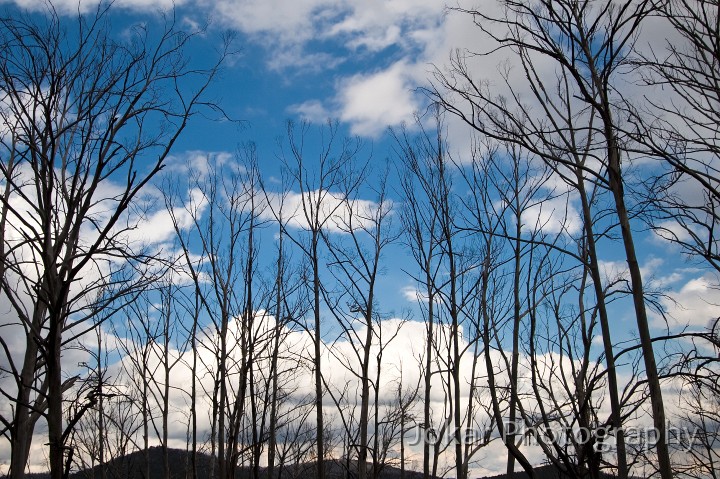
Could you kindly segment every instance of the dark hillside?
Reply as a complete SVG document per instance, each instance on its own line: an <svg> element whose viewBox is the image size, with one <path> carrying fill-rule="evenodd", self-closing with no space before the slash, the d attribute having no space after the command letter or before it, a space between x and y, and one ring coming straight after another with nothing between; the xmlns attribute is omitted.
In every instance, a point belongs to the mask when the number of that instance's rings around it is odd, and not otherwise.
<svg viewBox="0 0 720 479"><path fill-rule="evenodd" d="M107 479L144 479L144 454L139 451L117 459L107 464ZM286 465L276 471L275 478L280 479L301 479L314 477L315 463L303 463L294 465ZM190 454L183 450L170 449L171 479L185 479L187 470L190 464ZM150 450L150 478L163 478L163 471L162 448L153 446ZM326 468L327 479L352 479L354 474L347 474L345 465L339 461L328 461ZM536 468L536 478L541 479L573 479L567 476L562 475L551 465ZM210 475L210 456L203 454L198 454L198 477L207 479ZM80 471L70 475L71 479L98 479L102 478L99 466L89 470ZM400 479L400 469L387 465L380 474L380 479ZM516 472L510 476L504 474L492 476L487 476L474 479L526 479L527 475L523 472ZM422 473L405 470L405 479L422 479ZM237 479L251 478L250 471L241 468L236 475ZM49 474L30 474L26 477L32 479L49 479ZM612 479L613 475L603 474L603 479ZM350 464L350 470L355 469L354 464ZM261 477L265 478L264 471L261 471Z"/></svg>
<svg viewBox="0 0 720 479"><path fill-rule="evenodd" d="M573 479L575 478L561 473L553 466L547 465L545 466L540 466L535 468L535 471L537 479ZM503 474L492 476L485 476L478 479L527 479L528 475L524 472L516 472L511 475ZM611 479L615 477L614 475L602 473L601 476L604 479Z"/></svg>
<svg viewBox="0 0 720 479"><path fill-rule="evenodd" d="M144 479L144 452L137 451L112 461L105 466L107 479ZM170 449L169 456L171 479L185 479L187 470L190 466L190 454L184 450ZM277 467L275 477L279 479L300 479L314 476L315 463L304 463L295 465L286 465L281 468ZM163 478L163 467L162 448L153 446L150 450L150 478ZM354 475L347 475L344 464L337 461L329 461L326 465L327 479L339 479L352 478ZM203 478L210 477L210 455L198 454L198 477ZM70 475L70 479L98 479L102 478L99 466L89 470L83 470ZM381 471L380 479L400 479L400 469L388 465ZM251 478L250 471L240 468L236 475L237 479ZM406 470L405 479L418 479L422 477L421 473ZM26 475L31 479L49 479L48 473ZM263 471L261 471L261 477L265 477Z"/></svg>

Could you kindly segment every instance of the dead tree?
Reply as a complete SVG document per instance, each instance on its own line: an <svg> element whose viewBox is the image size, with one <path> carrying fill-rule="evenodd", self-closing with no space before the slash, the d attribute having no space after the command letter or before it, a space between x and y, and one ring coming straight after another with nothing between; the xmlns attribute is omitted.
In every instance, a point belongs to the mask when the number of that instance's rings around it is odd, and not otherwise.
<svg viewBox="0 0 720 479"><path fill-rule="evenodd" d="M303 123L298 127L290 121L287 128L288 154L283 150L280 154L288 183L283 185L283 191L291 190L296 199L281 216L280 212L281 204L274 199L278 194L272 195L268 202L269 208L276 219L287 218L284 228L284 237L299 251L306 265L303 275L308 292L311 323L307 328L313 335L313 366L315 393L316 445L317 449L316 472L318 478L325 478L326 438L323 409L324 383L322 368L323 341L322 320L323 285L321 280L322 264L323 231L331 227L335 216L345 203L345 192L336 191L346 179L346 165L352 162L361 147L361 142L338 138L338 125L330 122L320 130L318 144L310 147L306 144L310 123Z"/></svg>
<svg viewBox="0 0 720 479"><path fill-rule="evenodd" d="M513 144L542 159L557 171L578 166L573 157L574 147L584 143L588 161L579 167L582 175L601 185L610 194L630 277L630 286L639 338L642 348L654 424L660 435L657 448L659 470L664 479L670 479L671 470L666 438L663 397L648 319L644 286L636 251L626 188L627 179L621 167L622 156L627 155L619 113L626 108L622 94L613 88L622 66L627 65L641 24L655 9L655 2L628 2L622 5L609 2L532 2L498 1L501 12L470 10L459 10L472 17L479 29L493 45L488 51L506 52L527 81L528 97L521 97L518 83L512 81L509 69L501 71L500 81L506 94L498 94L485 83L474 78L466 57L460 54L454 57L448 74L438 71L430 95L481 135ZM549 61L558 70L548 77L539 67L541 61Z"/></svg>
<svg viewBox="0 0 720 479"><path fill-rule="evenodd" d="M3 397L13 404L12 417L1 418L11 440L11 478L24 476L35 425L41 417L47 421L51 477L61 479L65 466L66 436L63 424L63 397L70 384L63 380L62 352L68 342L97 326L96 311L108 312L131 298L137 288L149 280L148 265L152 259L131 233L140 220L132 214L131 206L144 186L161 170L167 156L192 115L203 105L204 92L218 71L219 61L204 67L189 64L184 53L200 32L182 32L171 14L153 35L142 25L130 30L130 39L123 43L112 36L108 9L101 5L93 14L65 19L49 7L41 16L14 15L2 18L0 66L3 130L1 149L4 192L0 200L0 286L11 307L14 318L0 339L15 384L12 390L2 390ZM11 353L6 339L19 334L25 341L20 357ZM220 63L228 50L219 53Z"/></svg>

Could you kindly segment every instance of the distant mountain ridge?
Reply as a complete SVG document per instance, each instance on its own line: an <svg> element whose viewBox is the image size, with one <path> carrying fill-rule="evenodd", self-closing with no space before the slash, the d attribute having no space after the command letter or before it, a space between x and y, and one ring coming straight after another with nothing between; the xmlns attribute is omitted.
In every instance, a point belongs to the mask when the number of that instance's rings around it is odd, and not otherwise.
<svg viewBox="0 0 720 479"><path fill-rule="evenodd" d="M150 466L150 478L145 478L145 456L143 451L137 451L113 460L106 464L107 472L106 479L161 479L163 475L163 465L162 448L157 446L149 448ZM168 449L171 479L187 479L190 466L190 452L178 449ZM314 463L300 463L276 467L275 479L281 473L280 479L302 479L314 477ZM352 473L355 468L354 460L350 467L350 474L346 474L346 468L340 460L329 460L326 464L326 479L353 479L356 475ZM569 475L562 475L554 466L546 465L535 468L537 479L571 479ZM198 453L197 460L198 478L206 478L210 477L210 455ZM71 479L102 479L100 467L96 465L94 468L76 472L70 475ZM480 477L476 476L472 479L526 479L527 475L521 470L511 475L503 474ZM400 468L387 466L380 472L380 479L400 479ZM252 471L240 466L236 475L236 479L249 479ZM405 470L405 479L421 479L423 476L421 472ZM28 479L49 479L49 473L27 474ZM261 468L260 477L267 478L265 467ZM603 478L609 479L616 476L602 473Z"/></svg>
<svg viewBox="0 0 720 479"><path fill-rule="evenodd" d="M145 478L145 456L144 451L136 451L108 462L105 466L107 470L106 479L161 479L163 475L163 463L162 448L158 446L149 448L150 478ZM171 479L185 479L190 476L186 473L190 467L190 452L178 449L168 449ZM275 479L280 474L282 479L301 479L313 477L315 463L302 463L276 467ZM326 479L344 479L348 476L343 463L339 460L329 460L326 464ZM198 478L206 478L210 476L210 455L198 453L197 460ZM94 468L80 471L71 474L69 479L98 479L102 477L100 467L96 465ZM392 466L385 466L380 474L380 479L400 479L400 469ZM241 466L236 473L236 479L248 479L252 477L249 469ZM405 479L419 479L423 477L421 472L405 470ZM28 479L49 479L49 473L27 474ZM267 478L265 467L261 468L260 477ZM350 468L356 468L353 462Z"/></svg>
<svg viewBox="0 0 720 479"><path fill-rule="evenodd" d="M551 465L535 466L534 471L537 479L575 479L575 477L570 475L561 473L557 468ZM484 476L477 479L527 479L528 475L523 471L517 471L510 475L506 474L502 474L490 476ZM612 479L616 477L615 475L601 472L600 477L603 479ZM639 478L631 478L635 479Z"/></svg>

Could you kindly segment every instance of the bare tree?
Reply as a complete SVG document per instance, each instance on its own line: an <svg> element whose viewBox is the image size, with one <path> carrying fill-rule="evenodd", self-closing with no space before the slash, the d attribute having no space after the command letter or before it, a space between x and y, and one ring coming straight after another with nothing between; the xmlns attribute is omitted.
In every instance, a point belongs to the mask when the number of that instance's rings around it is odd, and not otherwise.
<svg viewBox="0 0 720 479"><path fill-rule="evenodd" d="M97 326L92 316L128 298L148 277L146 272L149 259L129 235L136 222L129 209L140 191L162 167L171 148L195 111L204 104L203 94L218 70L219 62L205 68L189 65L183 52L199 33L179 31L172 16L166 17L158 35L150 35L146 28L135 27L127 44L112 38L108 9L102 5L93 14L77 17L69 29L51 6L40 17L18 16L0 18L2 51L0 65L3 131L2 136L2 171L4 186L0 219L2 292L26 340L21 359L11 353L4 333L2 343L16 387L1 392L14 405L13 416L2 420L10 435L12 448L11 478L23 477L35 425L41 416L47 419L51 477L62 478L65 452L62 402L69 383L63 381L61 358L66 342ZM227 43L219 58L227 55Z"/></svg>
<svg viewBox="0 0 720 479"><path fill-rule="evenodd" d="M88 368L88 374L83 385L78 391L78 399L87 394L87 399L92 405L92 415L87 414L80 420L89 424L88 428L83 428L79 421L77 428L73 428L71 446L74 453L74 460L89 468L93 468L97 464L102 479L106 479L107 471L105 466L106 458L106 446L109 438L106 417L106 413L104 409L105 395L108 388L107 365L107 346L103 347L103 332L101 328L96 328L96 347L82 346L81 348L88 352L93 364L85 363L80 364ZM71 411L68 416L72 418L80 416L78 409L85 406L84 401L78 401L75 405L70 407ZM87 457L82 457L84 452Z"/></svg>
<svg viewBox="0 0 720 479"><path fill-rule="evenodd" d="M189 168L186 190L173 189L166 192L166 206L172 217L181 248L182 268L192 281L197 301L211 321L209 328L202 328L199 346L209 349L215 357L214 365L203 364L213 376L212 390L204 392L210 395L212 402L210 441L213 467L217 461L217 475L222 478L233 477L245 448L244 428L248 413L252 415L249 429L256 473L261 440L257 428L260 424L256 401L254 366L260 350L259 342L268 342L268 332L258 328L256 321L256 305L263 304L255 289L258 264L257 235L262 224L260 218L263 202L253 150L249 156L225 163L208 157L206 168ZM190 218L190 226L181 218ZM197 372L197 363L192 368Z"/></svg>
<svg viewBox="0 0 720 479"><path fill-rule="evenodd" d="M643 283L631 226L631 214L626 191L627 174L621 170L621 159L624 153L618 112L625 109L622 94L613 87L621 66L626 65L641 23L655 8L654 2L627 2L621 5L610 2L553 2L539 1L530 3L504 1L499 3L503 13L495 15L492 11L460 10L473 17L479 28L497 48L508 52L526 78L532 104L524 103L506 70L502 79L510 96L494 94L488 85L474 80L465 58L458 54L454 59L449 74L437 73L437 85L431 91L431 95L478 132L491 138L513 143L544 160L557 170L577 163L569 155L578 142L588 144L586 150L590 160L581 167L582 175L601 185L610 193L630 276L630 285L652 408L653 421L660 435L657 446L658 468L663 478L672 476L665 432L665 416L657 364L652 345ZM558 71L549 78L541 73L539 62L544 60L550 61ZM451 97L458 97L462 102L454 102Z"/></svg>
<svg viewBox="0 0 720 479"><path fill-rule="evenodd" d="M280 205L270 200L269 205L276 219L288 218L285 228L285 238L298 248L307 265L303 274L307 285L313 324L308 328L313 335L313 364L315 388L317 466L316 473L318 478L325 477L325 459L326 453L323 406L324 384L322 373L322 314L323 286L321 282L322 235L324 230L331 227L338 210L343 207L346 193L337 190L346 178L346 167L358 153L361 146L360 142L338 139L338 125L330 122L320 130L320 143L308 153L306 139L311 124L303 123L298 127L290 121L287 127L289 154L281 152L281 159L290 181L290 185L283 185L284 190L298 189L292 193L300 196L296 207L287 214L280 215ZM313 161L308 157L317 153L317 160Z"/></svg>
<svg viewBox="0 0 720 479"><path fill-rule="evenodd" d="M122 338L119 342L119 352L124 356L120 368L128 391L126 393L133 403L141 422L142 441L137 448L143 451L143 471L145 475L149 475L150 465L150 428L155 412L155 408L151 402L151 361L153 344L158 334L151 319L152 310L146 289L131 303L124 308L121 314L111 322L112 331L118 338Z"/></svg>
<svg viewBox="0 0 720 479"><path fill-rule="evenodd" d="M393 425L392 430L394 431L399 427L398 433L400 445L400 478L405 479L406 471L406 447L405 436L410 427L417 422L417 417L414 411L414 407L419 397L421 382L419 376L417 384L411 384L406 386L403 373L403 363L399 365L400 374L397 383L397 403L393 409L387 415Z"/></svg>
<svg viewBox="0 0 720 479"><path fill-rule="evenodd" d="M353 357L335 356L359 382L360 396L360 410L357 422L358 432L357 442L353 445L357 452L357 478L367 478L368 451L372 449L373 465L377 463L377 445L371 446L369 435L370 417L378 421L377 400L380 388L379 379L381 367L382 350L388 345L381 343L381 317L376 297L378 280L382 270L382 255L387 246L397 238L398 233L392 230L391 219L391 202L386 195L387 170L375 186L369 186L376 194L376 200L369 205L358 201L358 183L355 177L366 178L368 171L361 171L345 178L342 189L346 197L336 216L333 220L338 231L333 236L324 231L323 238L331 257L330 272L336 280L334 292L324 293L325 299L342 332L340 336L350 344ZM371 410L371 393L374 389L375 399L375 408ZM376 377L370 376L374 362ZM346 433L349 437L353 432L347 429ZM398 327L391 336L397 335Z"/></svg>
<svg viewBox="0 0 720 479"><path fill-rule="evenodd" d="M442 155L445 146L442 129L438 121L436 132L420 136L416 142L404 131L394 134L398 150L397 154L403 167L401 181L405 207L402 212L403 225L408 236L406 241L422 274L415 279L422 289L418 295L425 316L426 332L423 370L424 382L424 401L423 419L420 425L424 439L423 444L423 478L435 477L437 472L438 445L441 441L430 441L431 437L435 438L440 431L436 431L433 425L431 402L432 376L437 374L435 363L437 359L435 350L437 329L440 325L437 310L438 292L435 286L437 277L440 273L439 260L442 254L440 225L432 198L432 187L422 181L424 177L432 178L431 172L436 161L443 161ZM434 445L434 450L431 465L431 449Z"/></svg>
<svg viewBox="0 0 720 479"><path fill-rule="evenodd" d="M649 224L658 235L678 245L690 260L718 272L720 268L717 230L720 204L719 173L720 145L718 141L718 100L720 73L718 62L720 46L717 41L720 31L718 1L700 1L670 0L660 3L657 22L669 28L674 36L661 46L651 45L638 55L636 65L643 74L648 93L644 95L645 104L630 111L632 124L628 131L638 144L638 153L660 161L663 174L654 178L646 198L650 205ZM686 341L679 349L672 373L681 375L680 416L676 419L697 435L695 442L676 437L674 442L680 446L674 466L676 474L681 477L716 476L717 450L712 444L717 440L718 420L715 397L719 371L717 356L717 318L708 318L711 322L705 331L690 331L697 334L692 341Z"/></svg>
<svg viewBox="0 0 720 479"><path fill-rule="evenodd" d="M720 438L720 405L718 401L717 379L718 371L716 370L696 371L694 375L688 375L680 384L680 392L677 406L680 411L676 420L677 427L672 429L671 440L671 451L675 453L675 459L673 463L674 471L677 477L689 478L718 477L718 463L720 456L717 445ZM702 355L709 360L709 356Z"/></svg>
<svg viewBox="0 0 720 479"><path fill-rule="evenodd" d="M189 403L187 438L187 449L189 453L188 464L186 464L186 477L193 479L198 477L199 438L198 421L198 404L201 399L199 383L200 379L199 374L202 363L199 358L200 340L202 335L200 330L202 326L200 317L203 311L203 292L200 288L200 282L197 269L179 266L180 274L190 278L189 286L177 288L175 297L172 299L177 303L176 307L183 319L178 326L184 330L187 346L191 352L191 358L189 362L181 355L179 359L190 370L191 380L190 392L183 388L187 394ZM191 254L187 248L188 244L187 239L182 233L173 210L169 208L181 253L181 259L177 262L181 265L192 263Z"/></svg>
<svg viewBox="0 0 720 479"><path fill-rule="evenodd" d="M284 464L290 450L296 448L298 456L302 456L309 450L309 446L297 445L295 441L305 442L305 437L301 430L307 430L307 419L310 412L308 399L293 397L297 390L291 383L298 370L304 370L307 366L306 360L295 348L304 346L288 343L288 337L294 325L307 313L307 302L297 294L303 290L302 269L294 264L285 239L288 222L293 218L288 213L286 206L290 192L284 191L277 193L270 192L258 177L265 205L270 205L278 224L276 257L274 264L269 267L274 277L272 288L267 296L267 306L264 310L273 314L274 320L268 340L265 361L258 369L264 376L264 406L261 414L263 423L262 440L267 442L267 467L265 475L270 478L282 477Z"/></svg>
<svg viewBox="0 0 720 479"><path fill-rule="evenodd" d="M716 270L720 269L716 231L720 193L718 182L720 178L717 162L720 157L720 145L717 141L720 70L717 59L720 54L720 46L716 40L720 30L718 22L718 5L716 1L704 1L672 0L660 3L659 22L670 27L677 38L667 41L663 48L650 46L635 62L643 73L648 90L645 106L631 111L632 126L629 132L642 147L638 152L662 160L667 167L664 174L653 184L654 213L651 224L660 235L681 245L692 258L703 259Z"/></svg>
<svg viewBox="0 0 720 479"><path fill-rule="evenodd" d="M441 437L447 432L451 433L456 477L466 477L471 456L484 445L482 440L470 448L466 447L464 426L474 421L475 381L474 376L481 353L477 348L479 339L478 330L471 328L479 307L478 286L480 282L483 246L468 229L464 222L462 196L455 193L455 178L462 178L461 167L448 151L445 128L440 110L436 108L434 119L434 132L425 131L420 120L421 132L415 140L405 132L395 136L406 171L403 182L403 189L408 207L404 215L408 239L421 272L415 279L422 288L423 302L427 301L426 319L428 334L425 355L425 417L423 423L427 440L431 434ZM433 373L441 380L447 399L443 423L437 431L431 427L430 394ZM425 474L437 475L437 462L443 441L434 441L433 466L429 465L430 441L426 441L424 453ZM461 364L470 355L470 378L465 377L466 373ZM465 392L465 382L470 384L470 395Z"/></svg>
<svg viewBox="0 0 720 479"><path fill-rule="evenodd" d="M431 466L431 443L428 439L435 433L432 424L431 396L434 361L434 347L436 326L436 292L433 286L437 273L436 258L439 254L438 227L433 208L424 195L425 190L417 187L417 167L405 167L400 179L405 200L402 212L402 223L407 235L406 242L422 274L415 278L423 290L418 294L425 297L419 299L426 325L425 349L423 353L421 368L423 372L423 416L419 426L425 439L423 443L423 478L428 479L431 475L435 476L436 465ZM397 155L401 158L409 157L412 165L419 165L423 156L430 157L437 155L433 140L442 141L441 137L434 139L424 135L415 146L405 131L402 135L395 133L395 139L399 149ZM443 131L439 130L436 135L441 136Z"/></svg>
<svg viewBox="0 0 720 479"><path fill-rule="evenodd" d="M287 299L286 294L288 290L287 285L289 281L287 274L286 254L284 249L283 220L282 214L283 200L280 204L278 221L280 225L278 233L278 239L275 288L275 302L274 306L275 326L273 333L269 375L270 383L268 390L270 407L267 470L267 475L270 479L275 477L275 470L278 447L277 443L278 419L279 414L278 407L280 400L280 387L279 378L281 374L279 370L280 348L284 338L283 329L288 323L282 319L289 316L286 306Z"/></svg>
<svg viewBox="0 0 720 479"><path fill-rule="evenodd" d="M177 289L173 282L173 276L169 276L158 282L159 304L154 304L150 306L159 317L156 323L154 339L151 344L150 349L151 358L147 358L152 366L150 370L149 392L160 416L160 424L158 424L154 415L150 415L150 421L161 446L163 466L163 477L167 479L171 478L171 468L169 456L169 436L171 408L171 401L170 394L176 390L179 386L171 384L171 373L180 364L183 354L187 348L189 338L183 337L178 332L180 320L177 309L179 303L176 299ZM145 369L149 364L142 364Z"/></svg>
<svg viewBox="0 0 720 479"><path fill-rule="evenodd" d="M113 340L112 330L107 330L107 323L105 328L96 328L96 344L83 344L79 346L88 353L91 361L80 364L89 369L83 382L77 389L77 402L71 403L67 417L71 420L78 419L69 432L68 441L73 463L84 477L105 479L121 477L127 465L127 455L141 447L137 440L138 432L143 429L142 418L137 406L135 394L126 386L130 380L121 367L109 368L110 357L118 353L124 353L123 349L118 350ZM91 414L78 415L78 408L85 408L89 406Z"/></svg>

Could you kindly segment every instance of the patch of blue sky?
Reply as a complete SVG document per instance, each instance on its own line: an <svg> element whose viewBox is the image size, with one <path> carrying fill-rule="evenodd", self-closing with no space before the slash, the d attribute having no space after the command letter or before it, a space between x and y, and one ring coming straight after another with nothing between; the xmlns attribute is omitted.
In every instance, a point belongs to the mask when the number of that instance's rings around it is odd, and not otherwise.
<svg viewBox="0 0 720 479"><path fill-rule="evenodd" d="M254 25L241 20L243 5L237 5L226 19L218 16L221 12L193 2L180 2L177 11L178 22L188 26L208 18L213 20L207 33L188 52L191 61L201 63L211 59L220 43L220 35L225 27L238 28L236 43L240 53L224 68L209 97L218 101L232 121L225 121L205 115L195 116L175 146L174 155L181 157L189 152L234 155L239 146L249 142L257 144L259 166L270 187L277 185L269 180L280 176L277 140L286 141L286 121L307 118L319 123L326 118L340 118L339 136L361 135L365 144L358 160L370 158L374 176L395 158L386 128L412 119L413 109L423 107L422 98L414 90L420 77L418 69L430 70L428 52L433 29L439 30L445 19L441 12L429 9L427 14L398 13L374 30L367 14L359 11L360 6L312 9L310 14L299 7L296 20L289 5L275 26L270 22ZM677 249L663 244L636 219L636 241L642 264L654 264L653 276L663 279L658 284L680 293L687 282L703 274L689 265ZM388 250L379 300L384 311L400 312L415 305L407 291L414 284L404 271L414 269L412 255L399 243ZM162 20L155 10L140 2L132 9L119 1L111 16L114 33L122 37L129 27L139 22L147 24L151 34L160 31ZM620 339L632 336L634 330L627 302L623 300L612 307ZM622 265L623 255L618 242L608 240L600 244L601 255L608 264ZM373 200L372 192L367 188L361 193L364 199ZM18 8L9 4L4 7L11 15L19 12ZM307 144L318 139L316 129L311 131ZM388 192L397 199L395 184L391 184ZM270 247L266 253L268 263L274 251ZM272 227L262 237L270 240ZM371 104L375 93L378 104ZM439 45L444 39L436 38Z"/></svg>

